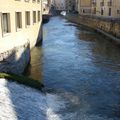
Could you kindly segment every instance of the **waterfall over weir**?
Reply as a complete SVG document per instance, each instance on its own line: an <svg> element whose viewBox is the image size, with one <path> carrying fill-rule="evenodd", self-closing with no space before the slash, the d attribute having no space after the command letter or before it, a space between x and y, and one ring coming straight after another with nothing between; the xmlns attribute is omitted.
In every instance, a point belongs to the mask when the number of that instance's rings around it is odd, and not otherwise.
<svg viewBox="0 0 120 120"><path fill-rule="evenodd" d="M63 96L63 98L57 95L52 93L46 93L46 94L32 88L29 88L23 85L20 85L14 82L8 82L8 81L4 79L0 79L0 120L96 120L97 117L97 120L106 120L106 118L104 118L94 115L86 116L82 111L81 118L77 117L76 119L77 114L78 113L74 111L74 113L70 111L66 111L66 109L68 109L70 103L74 104L75 105L79 104L77 97L76 97L69 93L64 93L64 96L62 93ZM107 119L110 120L114 120L112 119ZM65 100L69 99L68 100L68 101ZM64 98L65 97L66 95L66 98Z"/></svg>
<svg viewBox="0 0 120 120"><path fill-rule="evenodd" d="M0 79L0 116L0 120L37 120L62 120L62 116L58 113L60 110L65 108L65 101L64 101L59 97L57 95L51 94L45 94L41 92L31 88L29 88L25 86L16 84L17 83L12 82L8 82L8 81L4 79Z"/></svg>

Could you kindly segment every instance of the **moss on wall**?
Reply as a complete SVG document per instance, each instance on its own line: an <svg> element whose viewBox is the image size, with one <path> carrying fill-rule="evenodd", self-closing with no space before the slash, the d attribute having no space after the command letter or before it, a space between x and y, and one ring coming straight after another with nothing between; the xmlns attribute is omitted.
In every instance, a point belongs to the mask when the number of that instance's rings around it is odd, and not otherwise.
<svg viewBox="0 0 120 120"><path fill-rule="evenodd" d="M31 78L25 76L12 74L2 73L0 73L0 78L4 78L10 81L13 81L18 83L21 84L34 88L40 90L43 88L41 87L45 87L44 86L39 80L35 80Z"/></svg>

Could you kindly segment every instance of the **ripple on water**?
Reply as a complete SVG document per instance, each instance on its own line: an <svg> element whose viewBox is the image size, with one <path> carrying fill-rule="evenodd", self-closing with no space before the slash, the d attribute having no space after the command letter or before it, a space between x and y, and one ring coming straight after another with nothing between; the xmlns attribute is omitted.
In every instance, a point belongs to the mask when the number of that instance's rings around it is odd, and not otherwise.
<svg viewBox="0 0 120 120"><path fill-rule="evenodd" d="M120 108L119 110L120 99L120 48L116 46L105 38L98 34L81 26L77 26L59 17L52 17L49 23L45 24L44 27L45 34L42 47L38 47L42 49L42 50L38 50L38 56L41 57L40 51L42 51L42 59L37 59L37 57L32 58L37 62L40 63L40 67L39 64L33 65L33 67L38 68L34 70L40 72L41 78L44 82L47 88L54 88L56 92L54 93L56 94L65 100L65 108L61 109L57 114L59 114L59 119L66 120L116 120L120 118ZM63 89L62 94L55 89ZM32 76L37 76L35 72ZM50 94L54 94L53 90ZM36 52L31 53L34 55Z"/></svg>

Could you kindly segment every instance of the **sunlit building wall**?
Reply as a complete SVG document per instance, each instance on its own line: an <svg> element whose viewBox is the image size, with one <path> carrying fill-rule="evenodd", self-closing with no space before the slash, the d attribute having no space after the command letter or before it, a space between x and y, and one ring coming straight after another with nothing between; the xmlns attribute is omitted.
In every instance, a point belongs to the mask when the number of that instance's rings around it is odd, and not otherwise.
<svg viewBox="0 0 120 120"><path fill-rule="evenodd" d="M39 31L42 24L42 7L41 0L0 0L0 28L1 26L0 33L0 49L1 47L3 51L7 49L10 49L21 44L23 44L27 41L30 41L30 47L33 47L35 44L39 35Z"/></svg>
<svg viewBox="0 0 120 120"><path fill-rule="evenodd" d="M98 16L110 18L120 18L120 0L92 0L92 14Z"/></svg>
<svg viewBox="0 0 120 120"><path fill-rule="evenodd" d="M77 2L77 4L78 2L77 7L79 14L84 15L90 15L91 13L91 0L78 0Z"/></svg>
<svg viewBox="0 0 120 120"><path fill-rule="evenodd" d="M75 8L76 2L75 0L65 0L65 6L66 10L71 12L75 10L76 6Z"/></svg>
<svg viewBox="0 0 120 120"><path fill-rule="evenodd" d="M55 9L60 11L65 10L65 0L53 0L53 5L55 8Z"/></svg>

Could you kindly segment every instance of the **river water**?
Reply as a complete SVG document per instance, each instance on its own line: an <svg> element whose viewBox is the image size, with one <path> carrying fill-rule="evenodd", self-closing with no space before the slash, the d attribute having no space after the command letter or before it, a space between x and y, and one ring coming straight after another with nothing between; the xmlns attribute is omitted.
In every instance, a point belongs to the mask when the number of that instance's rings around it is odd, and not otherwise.
<svg viewBox="0 0 120 120"><path fill-rule="evenodd" d="M45 84L45 88L47 93L57 95L65 101L64 107L56 113L63 117L58 119L61 120L120 120L120 48L116 45L111 42L101 35L81 26L79 26L64 19L60 17L52 17L48 24L43 25L44 31L43 30L44 36L43 43L41 47L35 47L32 51L31 65L28 70L27 75L40 80ZM53 120L57 120L57 118Z"/></svg>

